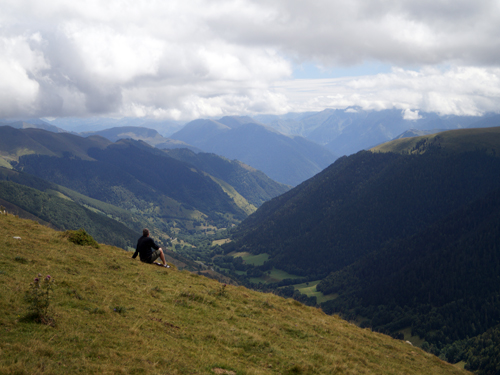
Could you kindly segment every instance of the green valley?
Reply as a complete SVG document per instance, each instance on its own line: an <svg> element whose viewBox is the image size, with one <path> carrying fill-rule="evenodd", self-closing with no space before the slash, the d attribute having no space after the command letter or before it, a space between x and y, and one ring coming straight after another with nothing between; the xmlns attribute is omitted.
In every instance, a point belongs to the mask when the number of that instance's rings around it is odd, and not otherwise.
<svg viewBox="0 0 500 375"><path fill-rule="evenodd" d="M1 126L0 158L4 166L22 173L8 176L4 169L2 175L5 180L13 178L19 183L45 192L51 190L97 213L101 213L137 231L146 226L150 227L157 238L166 245L175 236L193 234L197 232L215 231L235 225L256 209L263 201L287 191L290 187L274 182L260 172L238 162L207 154L188 157L191 162L182 160L182 152L169 151L178 158L169 157L169 152L154 148L141 141L123 140L114 143L99 136L82 137L67 133L53 133L38 129L15 129L8 126Z"/></svg>

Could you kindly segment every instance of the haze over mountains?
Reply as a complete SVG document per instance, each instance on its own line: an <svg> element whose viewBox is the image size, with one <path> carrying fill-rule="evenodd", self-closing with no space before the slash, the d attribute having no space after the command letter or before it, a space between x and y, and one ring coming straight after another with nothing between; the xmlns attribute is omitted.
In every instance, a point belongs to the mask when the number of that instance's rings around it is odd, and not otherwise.
<svg viewBox="0 0 500 375"><path fill-rule="evenodd" d="M223 117L217 121L211 120L196 120L187 124L179 131L173 134L171 138L183 141L206 151L221 155L231 159L237 159L260 170L273 179L282 183L294 186L316 174L335 160L336 156L321 146L302 137L285 135L263 125L248 117Z"/></svg>
<svg viewBox="0 0 500 375"><path fill-rule="evenodd" d="M433 131L461 128L498 126L499 115L489 114L482 117L472 116L458 116L454 115L442 116L435 113L392 109L377 111L368 111L355 107L343 109L326 109L320 112L298 113L291 113L284 115L261 115L254 117L259 121L284 133L301 135L324 146L339 156L351 154L363 149L367 149L396 138L404 132L411 129Z"/></svg>
<svg viewBox="0 0 500 375"><path fill-rule="evenodd" d="M101 136L113 142L115 142L121 139L126 139L141 140L157 148L162 149L185 148L192 150L196 152L201 152L201 150L184 142L176 140L170 138L166 138L161 135L156 130L143 127L133 126L126 126L122 127L115 127L108 129L97 131L89 131L80 133L81 136L86 137L97 135Z"/></svg>

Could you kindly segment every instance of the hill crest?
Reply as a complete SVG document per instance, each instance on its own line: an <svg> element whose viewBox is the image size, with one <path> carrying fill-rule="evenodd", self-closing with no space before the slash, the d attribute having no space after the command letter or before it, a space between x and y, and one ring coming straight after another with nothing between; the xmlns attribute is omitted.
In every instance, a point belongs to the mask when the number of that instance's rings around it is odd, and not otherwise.
<svg viewBox="0 0 500 375"><path fill-rule="evenodd" d="M483 150L490 154L496 155L500 156L500 127L493 127L489 128L480 128L460 129L443 131L432 134L419 136L410 138L403 138L390 141L369 149L373 152L391 152L405 154L421 154L430 150L438 148L446 152L465 152Z"/></svg>

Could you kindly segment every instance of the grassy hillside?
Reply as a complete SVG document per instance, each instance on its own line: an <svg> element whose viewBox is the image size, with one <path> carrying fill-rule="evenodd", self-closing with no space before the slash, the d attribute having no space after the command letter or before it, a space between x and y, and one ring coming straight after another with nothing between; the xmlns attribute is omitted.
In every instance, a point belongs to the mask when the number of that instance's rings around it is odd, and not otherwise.
<svg viewBox="0 0 500 375"><path fill-rule="evenodd" d="M83 228L101 242L118 246L125 249L135 245L139 231L134 231L121 223L111 219L102 214L94 212L67 199L59 197L9 181L0 181L0 196L2 201L6 201L15 206L41 220L50 224L57 229L66 230L75 230ZM13 209L9 207L9 213Z"/></svg>
<svg viewBox="0 0 500 375"><path fill-rule="evenodd" d="M398 139L382 144L371 149L372 152L391 152L407 154L420 154L433 149L439 149L451 152L464 152L481 150L494 155L500 155L500 127L487 128L465 129L451 130L434 134L415 137Z"/></svg>
<svg viewBox="0 0 500 375"><path fill-rule="evenodd" d="M67 241L61 234L31 221L22 220L10 215L0 215L0 374L15 374L119 373L126 374L285 374L459 374L466 373L406 343L359 328L340 319L294 301L229 285L225 287L215 281L193 274L144 264L130 258L130 254L111 246L103 246L99 249L78 246ZM27 318L28 307L23 296L39 273L44 277L49 274L54 281L50 304L48 325L36 323Z"/></svg>

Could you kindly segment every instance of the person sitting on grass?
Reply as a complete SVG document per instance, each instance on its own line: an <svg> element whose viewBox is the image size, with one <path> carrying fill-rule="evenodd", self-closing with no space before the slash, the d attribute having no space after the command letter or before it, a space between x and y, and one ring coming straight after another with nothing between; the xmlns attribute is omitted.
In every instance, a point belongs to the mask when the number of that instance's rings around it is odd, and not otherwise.
<svg viewBox="0 0 500 375"><path fill-rule="evenodd" d="M163 263L163 267L167 267L166 259L162 250L159 246L155 244L154 240L149 236L149 231L146 227L143 231L143 236L139 238L134 255L131 258L135 259L139 253L141 262L143 262L152 264L159 257ZM152 251L153 248L156 251ZM160 265L162 264L156 263L154 263Z"/></svg>

